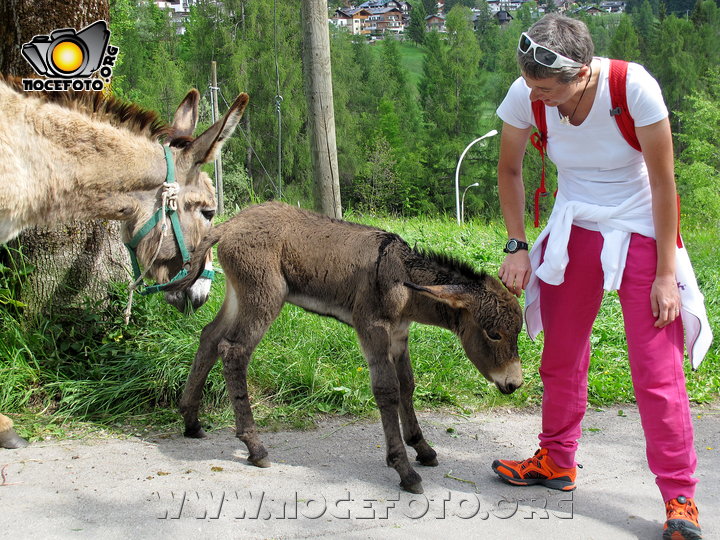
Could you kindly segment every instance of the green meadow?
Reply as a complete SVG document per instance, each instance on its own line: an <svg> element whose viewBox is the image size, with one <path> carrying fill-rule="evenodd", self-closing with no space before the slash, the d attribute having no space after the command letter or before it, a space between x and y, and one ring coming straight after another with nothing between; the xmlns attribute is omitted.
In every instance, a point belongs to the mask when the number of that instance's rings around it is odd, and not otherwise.
<svg viewBox="0 0 720 540"><path fill-rule="evenodd" d="M213 284L212 299L195 313L185 317L164 302L160 295L135 299L132 322L126 327L122 320L126 289L118 285L114 302L103 312L92 306L64 318L59 315L36 321L23 320L8 303L0 311L1 324L0 337L0 410L15 418L20 434L33 440L55 435L67 436L96 429L135 433L150 429L171 432L182 431L177 406L202 327L213 319L223 300L223 275ZM351 328L287 304L257 349L249 371L250 394L257 422L264 427L306 427L323 415L376 415L367 367ZM464 414L492 407L517 408L539 406L542 390L538 372L543 335L532 343L523 331L518 342L524 369L525 384L511 396L503 396L470 364L454 334L438 328L416 325L411 328L410 350L416 378L415 402L418 409L451 409ZM398 219L351 214L346 218L397 232L413 246L443 252L496 276L505 235L502 225L477 221L458 226L453 217ZM616 294L607 294L593 332L590 374L590 405L597 407L634 401L630 378L619 302ZM720 273L717 252L711 247L718 231L685 223L685 237L707 305L714 329L720 321ZM685 362L690 398L695 404L716 401L720 392L720 350L716 341L702 366L694 373ZM219 361L207 380L201 419L211 429L234 425ZM9 276L3 268L4 283L23 276Z"/></svg>

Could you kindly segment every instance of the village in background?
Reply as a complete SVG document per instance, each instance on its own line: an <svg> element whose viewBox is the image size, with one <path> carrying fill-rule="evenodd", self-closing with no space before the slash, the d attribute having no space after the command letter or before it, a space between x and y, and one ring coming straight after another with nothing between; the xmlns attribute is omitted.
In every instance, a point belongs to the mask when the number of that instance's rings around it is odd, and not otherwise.
<svg viewBox="0 0 720 540"><path fill-rule="evenodd" d="M403 38L410 24L412 7L410 2L402 0L370 0L363 2L345 1L346 6L334 10L329 16L329 22L340 28L347 29L351 34L366 36L370 42L390 36ZM624 13L627 2L620 0L608 0L593 4L582 5L570 0L548 0L542 3L537 3L537 11L540 15L551 10L572 15L580 13L590 16L596 16L612 13ZM514 13L526 4L536 4L535 0L486 0L488 12L502 25L512 21ZM185 33L184 22L189 17L190 9L199 0L155 0L155 4L162 9L169 10L170 15L180 34ZM445 32L445 17L446 13L444 0L438 0L436 13L427 14L424 18L426 31ZM474 21L483 15L481 9L472 8Z"/></svg>

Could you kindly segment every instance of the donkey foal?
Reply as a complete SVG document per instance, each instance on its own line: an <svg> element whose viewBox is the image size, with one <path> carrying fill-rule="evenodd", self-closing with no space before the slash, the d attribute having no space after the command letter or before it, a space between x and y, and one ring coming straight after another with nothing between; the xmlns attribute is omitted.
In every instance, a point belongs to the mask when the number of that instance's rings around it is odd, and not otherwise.
<svg viewBox="0 0 720 540"><path fill-rule="evenodd" d="M188 277L171 285L174 290L189 286L201 271L205 252L218 242L218 256L226 277L226 299L217 317L204 328L180 406L187 437L205 437L197 416L206 377L219 355L223 359L225 379L236 416L237 436L247 445L250 462L260 467L269 467L268 454L256 432L247 390L246 375L252 353L286 301L313 312L333 317L355 328L369 367L373 393L380 411L387 447L387 464L399 472L402 489L422 494L421 476L410 465L403 441L414 448L420 465L437 466L436 453L423 438L413 407L414 382L408 350L408 330L412 321L439 326L455 332L472 362L501 392L510 394L523 383L516 341L523 322L519 303L498 280L444 256L412 250L397 234L330 218L276 202L249 207L224 224L213 228L197 249Z"/></svg>

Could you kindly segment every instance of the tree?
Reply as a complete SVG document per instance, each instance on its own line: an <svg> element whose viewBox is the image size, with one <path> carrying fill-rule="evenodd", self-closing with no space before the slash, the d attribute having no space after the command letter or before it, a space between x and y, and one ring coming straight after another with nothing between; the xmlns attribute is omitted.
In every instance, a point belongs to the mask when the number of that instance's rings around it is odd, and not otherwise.
<svg viewBox="0 0 720 540"><path fill-rule="evenodd" d="M338 165L340 177L340 185L346 204L351 205L353 201L351 187L359 169L366 160L363 150L363 110L358 108L359 93L361 89L357 82L361 80L361 66L355 59L356 51L365 51L369 48L362 42L357 50L354 43L355 38L345 30L338 29L331 34L331 45L332 65L337 67L333 70L333 94L334 98L338 153Z"/></svg>
<svg viewBox="0 0 720 540"><path fill-rule="evenodd" d="M455 107L455 133L473 134L477 119L477 112L479 88L478 83L478 69L482 53L475 37L472 24L472 12L468 8L456 7L448 14L446 22L449 49L447 57L448 63L447 67L448 75L452 79Z"/></svg>
<svg viewBox="0 0 720 540"><path fill-rule="evenodd" d="M113 91L115 95L150 109L158 111L166 121L170 121L177 105L185 95L189 85L185 78L185 68L179 56L179 40L171 20L165 12L159 9L155 3L138 3L127 0L114 0L110 12L110 25L114 39L120 50L118 61L114 70ZM163 77L155 76L159 69L163 71Z"/></svg>
<svg viewBox="0 0 720 540"><path fill-rule="evenodd" d="M705 223L717 223L720 219L720 199L717 195L720 182L720 118L720 70L716 66L706 77L704 89L694 92L687 98L688 102L687 112L679 112L682 129L677 138L684 147L677 162L678 190L682 197L683 207Z"/></svg>
<svg viewBox="0 0 720 540"><path fill-rule="evenodd" d="M368 151L367 160L359 172L354 182L354 196L360 208L371 212L386 211L392 209L399 210L402 206L403 198L400 192L395 167L396 163L393 157L393 153L388 141L380 135L372 141Z"/></svg>
<svg viewBox="0 0 720 540"><path fill-rule="evenodd" d="M650 55L656 34L656 23L649 0L643 0L639 7L632 15L632 20L638 36L640 49L645 62Z"/></svg>
<svg viewBox="0 0 720 540"><path fill-rule="evenodd" d="M421 0L427 15L433 15L437 13L438 13L438 11L437 4L438 4L437 0Z"/></svg>
<svg viewBox="0 0 720 540"><path fill-rule="evenodd" d="M471 8L475 8L475 0L445 0L444 5L444 9L447 14L457 5L466 7Z"/></svg>
<svg viewBox="0 0 720 540"><path fill-rule="evenodd" d="M486 0L479 0L477 15L475 23L475 30L480 50L482 54L480 64L485 72L495 72L498 50L500 27L489 6Z"/></svg>
<svg viewBox="0 0 720 540"><path fill-rule="evenodd" d="M669 16L660 24L654 46L646 62L651 72L657 79L662 89L668 108L673 111L681 110L684 98L696 89L699 76L696 61L696 52L689 48L689 42L692 38L694 31L694 26L690 20Z"/></svg>
<svg viewBox="0 0 720 540"><path fill-rule="evenodd" d="M417 3L412 9L410 15L410 19L407 30L407 35L409 39L418 45L422 45L425 37L425 20L427 13L422 3Z"/></svg>
<svg viewBox="0 0 720 540"><path fill-rule="evenodd" d="M609 56L612 58L620 59L632 62L639 62L641 57L638 38L637 34L628 16L623 16L611 40L609 50Z"/></svg>
<svg viewBox="0 0 720 540"><path fill-rule="evenodd" d="M429 33L426 42L426 53L422 77L419 88L424 120L427 127L425 161L428 172L428 187L436 205L440 207L450 207L452 186L450 180L458 157L464 146L477 132L480 93L479 76L480 49L473 31L470 10L457 5L446 18L447 40L443 41L435 32Z"/></svg>
<svg viewBox="0 0 720 540"><path fill-rule="evenodd" d="M695 28L690 36L684 36L686 45L693 53L693 58L696 63L698 74L705 74L720 64L720 8L714 0L699 0L690 16Z"/></svg>
<svg viewBox="0 0 720 540"><path fill-rule="evenodd" d="M24 282L20 300L29 306L28 315L76 306L87 296L101 302L107 299L109 281L125 280L128 258L120 239L118 223L95 222L61 224L51 229L32 228L22 233L17 242L20 246L28 264L36 269ZM20 56L20 47L37 35L46 35L56 29L72 27L78 30L98 20L108 20L109 8L107 0L78 0L73 2L52 0L18 0L0 4L0 72L20 76L33 76L32 67Z"/></svg>

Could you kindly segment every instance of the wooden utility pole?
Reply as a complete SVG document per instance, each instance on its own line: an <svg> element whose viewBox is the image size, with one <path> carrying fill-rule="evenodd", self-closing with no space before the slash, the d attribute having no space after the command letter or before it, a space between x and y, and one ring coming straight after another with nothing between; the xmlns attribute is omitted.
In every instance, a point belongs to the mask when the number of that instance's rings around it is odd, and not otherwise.
<svg viewBox="0 0 720 540"><path fill-rule="evenodd" d="M215 168L216 189L218 214L224 214L224 198L223 175L221 154L219 151L214 162ZM212 61L211 66L211 90L212 112L212 119L213 125L220 117L218 103L218 96L217 92L218 88L217 79L217 65L216 61Z"/></svg>
<svg viewBox="0 0 720 540"><path fill-rule="evenodd" d="M328 216L342 218L342 212L338 172L330 55L327 0L302 0L303 48L303 56L304 74L311 138L312 158L314 171L316 208Z"/></svg>

